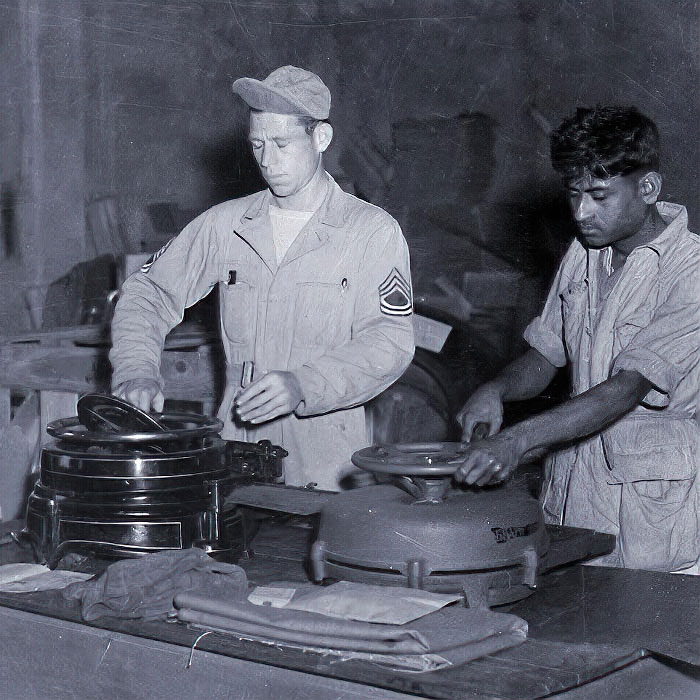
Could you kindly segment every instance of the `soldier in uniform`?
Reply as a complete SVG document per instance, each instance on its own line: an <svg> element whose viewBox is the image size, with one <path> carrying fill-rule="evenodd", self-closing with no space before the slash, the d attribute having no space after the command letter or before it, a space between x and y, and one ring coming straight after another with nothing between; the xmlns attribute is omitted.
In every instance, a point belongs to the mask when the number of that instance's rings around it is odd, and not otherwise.
<svg viewBox="0 0 700 700"><path fill-rule="evenodd" d="M227 361L227 383L219 413L225 439L254 441L265 438L286 448L284 483L335 490L350 467L349 456L368 443L363 404L385 389L403 373L413 357L412 296L407 245L396 221L385 211L344 192L323 168L323 155L334 135L329 121L330 91L317 75L293 66L282 66L262 81L250 78L236 79L232 90L250 106L249 138L253 154L268 188L252 195L219 204L200 215L124 283L112 325L113 392L145 410L162 410L163 400L160 360L165 335L182 319L184 310L219 286L221 333ZM255 378L246 388L240 388L243 365L255 368Z"/></svg>
<svg viewBox="0 0 700 700"><path fill-rule="evenodd" d="M665 571L681 569L696 574L699 550L698 499L700 368L700 238L688 230L688 217L684 206L659 201L661 186L658 131L655 123L634 108L601 107L580 110L552 133L552 165L562 177L579 233L562 261L541 314L524 331L530 349L495 378L476 391L460 412L466 441L479 421L489 424L491 437L472 443L456 480L481 485L501 480L532 454L550 450L541 501L548 522L594 529L617 535L617 546L611 554L593 563ZM554 409L501 430L503 401L527 399L540 393L564 365L570 367L573 397Z"/></svg>

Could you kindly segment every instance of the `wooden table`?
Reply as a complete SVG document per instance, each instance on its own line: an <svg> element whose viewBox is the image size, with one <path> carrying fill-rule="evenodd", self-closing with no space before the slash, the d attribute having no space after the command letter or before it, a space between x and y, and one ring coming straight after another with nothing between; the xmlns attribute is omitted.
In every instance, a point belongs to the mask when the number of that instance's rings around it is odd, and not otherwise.
<svg viewBox="0 0 700 700"><path fill-rule="evenodd" d="M530 625L529 639L522 645L454 668L428 674L399 674L356 661L340 663L313 653L250 642L216 632L198 640L195 651L191 650L200 633L179 624L101 619L92 625L81 622L78 608L62 599L59 592L16 595L0 594L0 637L3 659L0 669L0 696L18 700L84 698L303 698L309 700L332 698L422 698L460 700L475 698L527 699L544 697L583 698L674 698L700 698L700 578L572 565L546 575L534 596L508 607L508 611L523 617ZM263 585L273 580L306 581L304 562L310 529L271 523L256 536L253 558L242 562L250 581Z"/></svg>

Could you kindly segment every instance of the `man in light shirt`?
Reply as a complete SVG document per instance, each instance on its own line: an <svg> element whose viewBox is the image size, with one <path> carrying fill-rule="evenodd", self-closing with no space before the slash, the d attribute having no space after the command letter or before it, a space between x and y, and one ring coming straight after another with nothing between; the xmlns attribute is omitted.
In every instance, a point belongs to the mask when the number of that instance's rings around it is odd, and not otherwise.
<svg viewBox="0 0 700 700"><path fill-rule="evenodd" d="M668 571L682 569L694 574L699 553L698 498L700 367L700 238L689 231L685 207L658 201L663 181L659 172L659 142L656 124L633 108L601 107L580 110L553 132L551 146L552 162L567 188L571 210L580 232L562 261L541 315L534 319L524 333L531 349L468 399L460 414L466 441L477 423L488 423L491 437L472 443L456 480L476 485L499 482L530 456L550 451L541 498L548 522L594 529L617 535L616 549L595 564ZM545 389L560 366L570 368L573 398L553 409L502 430L503 402L531 398Z"/></svg>
<svg viewBox="0 0 700 700"><path fill-rule="evenodd" d="M331 94L318 75L293 66L282 66L262 81L250 78L236 79L232 90L250 106L249 141L268 190L215 206L202 214L124 283L112 326L113 392L145 410L161 410L163 402L160 357L165 334L182 319L184 309L204 297L215 285L219 288L222 338L227 360L227 383L219 413L224 423L223 438L239 440L268 439L290 452L284 463L286 484L336 490L351 468L350 455L368 444L363 404L393 383L403 372L413 357L412 296L407 245L396 221L383 210L343 192L323 167L323 154L334 136L329 117ZM255 378L246 388L240 388L243 365L255 367Z"/></svg>

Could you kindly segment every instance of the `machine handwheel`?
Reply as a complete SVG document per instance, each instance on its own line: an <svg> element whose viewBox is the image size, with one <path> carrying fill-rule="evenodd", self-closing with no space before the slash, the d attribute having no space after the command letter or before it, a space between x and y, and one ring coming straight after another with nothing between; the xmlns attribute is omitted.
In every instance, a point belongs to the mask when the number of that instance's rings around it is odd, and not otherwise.
<svg viewBox="0 0 700 700"><path fill-rule="evenodd" d="M368 447L355 452L352 456L352 462L357 466L368 471L383 474L406 476L439 477L452 476L462 462L468 446L459 442L437 442L435 443L401 443Z"/></svg>
<svg viewBox="0 0 700 700"><path fill-rule="evenodd" d="M166 427L153 417L132 404L115 396L98 394L86 394L77 401L77 411L79 422L90 431L99 432L125 433L142 432L157 432L166 430Z"/></svg>
<svg viewBox="0 0 700 700"><path fill-rule="evenodd" d="M217 434L223 429L223 423L216 418L186 413L165 413L150 415L129 403L113 396L94 394L87 394L78 400L78 416L54 421L48 424L47 431L53 438L74 443L105 445L116 443L126 443L142 445L151 445L203 438Z"/></svg>

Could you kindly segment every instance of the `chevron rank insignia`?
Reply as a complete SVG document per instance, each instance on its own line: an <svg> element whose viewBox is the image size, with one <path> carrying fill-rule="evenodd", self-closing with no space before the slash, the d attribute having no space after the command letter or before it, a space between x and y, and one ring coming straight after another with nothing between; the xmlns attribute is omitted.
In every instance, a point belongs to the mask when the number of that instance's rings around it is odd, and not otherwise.
<svg viewBox="0 0 700 700"><path fill-rule="evenodd" d="M146 262L142 265L140 269L142 273L148 273L151 267L156 260L163 255L170 245L175 238L171 238L168 242L163 245L159 250L151 255Z"/></svg>
<svg viewBox="0 0 700 700"><path fill-rule="evenodd" d="M412 314L412 297L410 285L397 269L393 268L391 272L380 286L379 291L380 309L382 313L392 316L408 316Z"/></svg>

